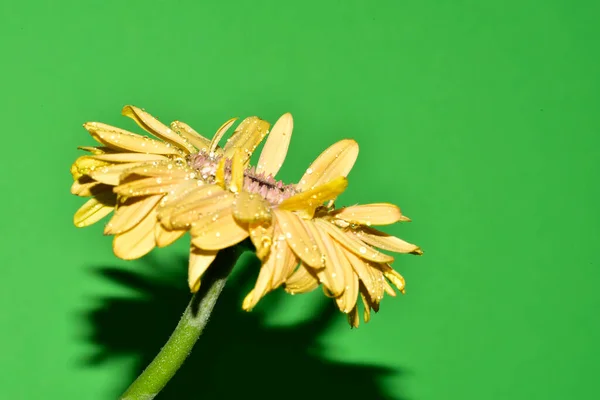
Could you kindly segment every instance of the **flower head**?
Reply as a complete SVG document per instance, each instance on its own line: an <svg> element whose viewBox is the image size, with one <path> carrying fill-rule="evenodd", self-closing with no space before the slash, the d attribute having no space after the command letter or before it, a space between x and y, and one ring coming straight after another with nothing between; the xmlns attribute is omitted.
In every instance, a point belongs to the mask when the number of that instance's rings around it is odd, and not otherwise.
<svg viewBox="0 0 600 400"><path fill-rule="evenodd" d="M91 198L76 212L74 221L77 226L87 226L114 212L105 229L105 234L114 235L113 249L118 258L131 259L143 256L156 246L162 247L174 242L189 230L191 241L188 282L193 293L199 289L201 277L220 251L250 238L262 263L256 285L243 301L243 308L250 311L265 294L282 285L290 293L305 293L322 285L327 295L334 298L340 310L348 315L351 326L358 326L357 300L360 295L364 306L364 320L369 321L371 309L377 311L384 293L395 296L392 285L404 293L404 280L389 264L395 259L377 249L400 253L423 254L418 247L372 228L376 225L385 225L408 220L395 205L384 203L335 208L334 201L347 187L347 177L358 155L358 145L354 140L345 139L333 144L312 163L297 184L286 184L275 178L286 156L293 128L293 117L288 113L281 116L269 134L269 124L257 117L249 117L241 122L223 148L217 144L236 120L232 119L221 126L210 141L182 122L174 121L169 128L138 107L126 106L122 113L132 118L145 130L159 139L153 139L99 123L88 123L83 125L102 146L81 148L91 153L77 159L71 169L74 179L72 194ZM256 166L249 166L250 156L266 136L266 142Z"/></svg>

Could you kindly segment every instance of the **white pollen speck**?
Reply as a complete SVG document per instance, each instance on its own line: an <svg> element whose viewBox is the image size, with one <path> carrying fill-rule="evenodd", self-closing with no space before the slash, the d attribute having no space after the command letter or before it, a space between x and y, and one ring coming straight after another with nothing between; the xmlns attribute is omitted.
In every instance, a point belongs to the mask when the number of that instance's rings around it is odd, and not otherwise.
<svg viewBox="0 0 600 400"><path fill-rule="evenodd" d="M366 249L365 247L360 247L359 251L361 254L365 254L367 250Z"/></svg>

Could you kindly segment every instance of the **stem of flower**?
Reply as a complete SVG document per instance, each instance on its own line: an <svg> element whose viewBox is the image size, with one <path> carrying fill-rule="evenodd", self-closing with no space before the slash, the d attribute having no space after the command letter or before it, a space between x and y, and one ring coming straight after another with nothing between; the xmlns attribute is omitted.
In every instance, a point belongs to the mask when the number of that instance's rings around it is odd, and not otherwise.
<svg viewBox="0 0 600 400"><path fill-rule="evenodd" d="M121 397L121 400L149 400L154 398L165 386L181 366L190 353L194 345L202 333L208 321L212 311L229 275L239 256L245 249L241 246L234 247L220 251L217 258L203 277L200 290L193 295L178 324L167 342L154 359L131 385Z"/></svg>

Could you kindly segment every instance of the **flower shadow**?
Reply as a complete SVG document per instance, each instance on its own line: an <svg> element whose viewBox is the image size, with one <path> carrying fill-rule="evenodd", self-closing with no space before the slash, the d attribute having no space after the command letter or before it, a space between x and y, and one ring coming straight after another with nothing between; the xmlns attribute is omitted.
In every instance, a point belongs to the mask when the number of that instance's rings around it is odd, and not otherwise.
<svg viewBox="0 0 600 400"><path fill-rule="evenodd" d="M231 278L217 304L210 322L189 358L157 399L178 399L211 398L230 399L256 397L265 400L285 399L292 400L300 399L365 398L377 400L406 400L386 392L381 382L382 378L402 377L403 372L378 366L355 364L326 359L319 338L330 329L336 311L330 302L323 302L322 310L307 321L293 326L270 327L265 324L265 313L270 307L264 304L250 313L241 310L240 296L248 291L243 282L249 282L252 269L249 265L241 265L242 269ZM94 347L94 351L85 357L84 363L89 366L98 365L120 356L136 356L138 361L129 372L123 374L122 386L114 390L122 392L150 362L169 337L190 297L186 282L187 261L182 259L180 268L164 270L154 257L147 257L141 261L154 273L143 275L114 267L94 267L94 272L114 283L136 290L137 296L105 297L83 314L91 329L87 339ZM265 298L262 302L275 302L286 294L276 291ZM256 262L246 259L246 264Z"/></svg>

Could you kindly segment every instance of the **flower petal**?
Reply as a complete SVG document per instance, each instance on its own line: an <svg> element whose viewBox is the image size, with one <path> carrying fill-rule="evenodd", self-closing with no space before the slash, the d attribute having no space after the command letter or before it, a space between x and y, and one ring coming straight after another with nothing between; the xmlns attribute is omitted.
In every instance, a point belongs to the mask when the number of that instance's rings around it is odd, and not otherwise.
<svg viewBox="0 0 600 400"><path fill-rule="evenodd" d="M116 256L126 260L130 260L139 258L150 252L155 246L154 228L156 223L156 209L154 209L135 226L131 229L115 236L113 242L113 250Z"/></svg>
<svg viewBox="0 0 600 400"><path fill-rule="evenodd" d="M336 245L327 233L320 230L314 222L310 221L302 221L317 245L321 253L324 257L324 268L320 269L316 272L318 278L331 293L331 297L338 297L344 292L345 287L343 266L338 258L338 254L335 249Z"/></svg>
<svg viewBox="0 0 600 400"><path fill-rule="evenodd" d="M183 137L179 135L171 129L159 121L153 116L137 107L129 105L122 108L122 115L132 118L141 128L171 144L175 145L188 154L197 152L196 148Z"/></svg>
<svg viewBox="0 0 600 400"><path fill-rule="evenodd" d="M282 210L295 211L305 218L312 218L317 207L321 206L324 202L335 198L345 190L348 183L346 177L339 177L324 184L303 192L301 192L284 200L279 204L278 208Z"/></svg>
<svg viewBox="0 0 600 400"><path fill-rule="evenodd" d="M93 196L102 192L112 192L112 187L108 185L103 184L92 179L91 177L85 175L74 181L71 187L71 193L78 196L82 197L86 197Z"/></svg>
<svg viewBox="0 0 600 400"><path fill-rule="evenodd" d="M216 155L219 149L218 144L224 135L237 119L238 118L232 118L224 123L217 131L213 137L210 144L209 150L209 154L215 153Z"/></svg>
<svg viewBox="0 0 600 400"><path fill-rule="evenodd" d="M163 195L175 191L180 185L191 186L190 183L193 185L189 180L178 178L173 179L172 177L168 176L166 177L152 177L134 180L120 184L113 189L114 192L122 196L131 197L135 197L151 195Z"/></svg>
<svg viewBox="0 0 600 400"><path fill-rule="evenodd" d="M384 250L400 253L409 253L421 255L423 253L419 247L396 237L377 230L372 228L363 227L348 232L349 235L353 235L360 240L372 246L380 248Z"/></svg>
<svg viewBox="0 0 600 400"><path fill-rule="evenodd" d="M83 227L91 225L108 215L115 208L116 200L116 195L110 192L103 192L90 199L80 207L74 216L74 224L78 227Z"/></svg>
<svg viewBox="0 0 600 400"><path fill-rule="evenodd" d="M130 198L117 205L114 215L105 227L104 232L105 235L110 235L119 234L131 229L135 226L155 208L162 197L162 195L156 195L143 198Z"/></svg>
<svg viewBox="0 0 600 400"><path fill-rule="evenodd" d="M130 151L142 153L165 154L179 154L179 151L174 147L162 142L118 128L105 124L97 122L89 122L84 124L84 128L91 134L93 138L102 144L111 148L122 151Z"/></svg>
<svg viewBox="0 0 600 400"><path fill-rule="evenodd" d="M242 307L245 311L249 311L253 309L261 298L270 291L272 290L271 282L275 271L275 259L270 256L262 266L261 266L255 286L247 295L243 300Z"/></svg>
<svg viewBox="0 0 600 400"><path fill-rule="evenodd" d="M155 238L156 246L160 248L165 247L171 244L177 240L187 232L184 230L169 230L165 228L159 222L155 226Z"/></svg>
<svg viewBox="0 0 600 400"><path fill-rule="evenodd" d="M306 229L300 218L292 212L274 209L275 216L283 234L293 252L305 263L311 267L316 268L322 268L324 264L323 256L314 240Z"/></svg>
<svg viewBox="0 0 600 400"><path fill-rule="evenodd" d="M200 280L202 276L217 256L218 251L208 251L200 249L193 245L191 245L188 269L188 282L191 292L194 293L199 290L201 281Z"/></svg>
<svg viewBox="0 0 600 400"><path fill-rule="evenodd" d="M399 208L393 204L385 203L375 203L373 204L359 205L342 208L338 210L334 213L335 217L351 223L365 225L369 226L374 225L388 225L402 220L402 215Z"/></svg>
<svg viewBox="0 0 600 400"><path fill-rule="evenodd" d="M171 129L177 132L188 141L202 153L208 153L210 148L211 140L210 140L199 133L185 123L180 121L173 121L170 125Z"/></svg>
<svg viewBox="0 0 600 400"><path fill-rule="evenodd" d="M350 263L353 269L367 290L367 291L373 300L380 300L383 295L383 276L380 271L376 269L368 262L358 257L348 250L343 250L344 255Z"/></svg>
<svg viewBox="0 0 600 400"><path fill-rule="evenodd" d="M325 231L338 242L346 248L360 257L371 261L380 263L383 262L391 262L395 259L393 257L382 253L369 246L365 243L353 236L347 235L334 225L329 222L319 219L315 220L316 224Z"/></svg>
<svg viewBox="0 0 600 400"><path fill-rule="evenodd" d="M219 160L219 162L216 168L215 175L214 183L224 189L226 189L226 176L225 171L227 158L223 157Z"/></svg>
<svg viewBox="0 0 600 400"><path fill-rule="evenodd" d="M256 172L265 174L265 177L269 175L274 176L278 173L286 157L293 130L293 119L291 113L284 113L277 121L270 132L263 148L256 168Z"/></svg>
<svg viewBox="0 0 600 400"><path fill-rule="evenodd" d="M140 163L121 163L108 166L97 168L87 173L91 177L96 180L105 184L113 186L117 186L120 182L122 176L124 172L136 166L140 165Z"/></svg>
<svg viewBox="0 0 600 400"><path fill-rule="evenodd" d="M235 149L232 159L231 166L231 175L229 185L229 190L234 193L241 191L243 186L244 180L244 164L242 151L239 149Z"/></svg>
<svg viewBox="0 0 600 400"><path fill-rule="evenodd" d="M86 151L91 153L94 155L106 154L115 152L115 150L108 147L100 146L93 147L91 146L79 146L78 149Z"/></svg>
<svg viewBox="0 0 600 400"><path fill-rule="evenodd" d="M343 281L345 285L344 291L342 295L336 298L336 302L340 310L344 313L349 313L356 304L359 291L359 284L358 277L350 263L343 253L342 247L336 244L335 249L337 258L337 262L339 262L339 270L341 270L343 274Z"/></svg>
<svg viewBox="0 0 600 400"><path fill-rule="evenodd" d="M211 195L207 195L212 191L208 190L198 190L192 194L201 197L194 201L194 196L191 195L184 197L190 201L186 203L182 198L178 203L179 204L168 216L161 209L161 223L169 229L184 229L197 222L201 219L207 216L211 216L215 213L219 213L223 210L228 210L229 215L232 212L230 208L233 201L233 195L228 192L215 192Z"/></svg>
<svg viewBox="0 0 600 400"><path fill-rule="evenodd" d="M96 160L114 163L120 163L125 162L129 163L134 162L145 162L167 160L165 156L157 154L143 153L111 153L107 154L102 154L87 156Z"/></svg>
<svg viewBox="0 0 600 400"><path fill-rule="evenodd" d="M218 186L207 184L203 184L199 186L194 185L190 188L184 190L180 193L175 192L168 202L163 202L159 208L159 219L167 229L179 229L172 226L171 219L177 215L192 212L196 209L208 206L202 203L206 201L217 200L212 197L222 195L233 198L233 196ZM185 224L193 222L194 214L187 217L183 217L188 219L181 228L186 228Z"/></svg>
<svg viewBox="0 0 600 400"><path fill-rule="evenodd" d="M123 173L122 179L126 179L131 175L148 176L157 177L166 176L184 178L193 178L193 171L188 168L182 159L177 159L175 160L143 163L131 168Z"/></svg>
<svg viewBox="0 0 600 400"><path fill-rule="evenodd" d="M249 235L248 230L237 224L233 216L230 208L226 208L213 214L204 215L192 224L191 232L192 236L192 243L199 248L206 250L220 250L234 245L246 239Z"/></svg>
<svg viewBox="0 0 600 400"><path fill-rule="evenodd" d="M365 323L368 323L370 320L371 303L369 298L362 292L360 293L363 304L363 319Z"/></svg>
<svg viewBox="0 0 600 400"><path fill-rule="evenodd" d="M273 239L273 224L269 223L268 224L263 222L263 223L254 224L250 224L249 229L249 235L252 242L256 249L255 254L261 261L265 261L270 252ZM235 216L235 209L234 211L234 218Z"/></svg>
<svg viewBox="0 0 600 400"><path fill-rule="evenodd" d="M396 294L394 290L388 282L387 280L384 280L384 291L389 295L392 297L396 297Z"/></svg>
<svg viewBox="0 0 600 400"><path fill-rule="evenodd" d="M232 205L233 207L233 214L235 219L240 222L247 223L255 223L271 221L271 211L270 204L264 200L261 196L243 191L236 195Z"/></svg>
<svg viewBox="0 0 600 400"><path fill-rule="evenodd" d="M405 294L405 281L403 277L398 272L393 269L387 264L377 264L376 267L381 270L383 274L401 293Z"/></svg>
<svg viewBox="0 0 600 400"><path fill-rule="evenodd" d="M88 174L98 168L111 165L110 163L103 161L97 160L88 155L78 157L75 161L71 166L70 171L74 180L77 180L83 176Z"/></svg>
<svg viewBox="0 0 600 400"><path fill-rule="evenodd" d="M348 321L352 329L353 328L358 328L360 323L357 307L355 306L347 315Z"/></svg>
<svg viewBox="0 0 600 400"><path fill-rule="evenodd" d="M334 144L324 151L311 165L307 170L296 187L302 191L311 189L319 185L323 185L333 179L341 176L346 177L352 168L358 155L358 145L354 140L348 139L344 139Z"/></svg>
<svg viewBox="0 0 600 400"><path fill-rule="evenodd" d="M301 263L298 269L286 280L285 285L285 290L289 293L294 294L303 293L307 293L315 289L319 286L319 281L316 276L316 273L314 269L305 265L306 264Z"/></svg>
<svg viewBox="0 0 600 400"><path fill-rule="evenodd" d="M227 142L224 148L224 155L228 158L232 158L235 151L239 148L242 152L242 161L245 166L248 163L253 152L260 143L269 132L270 124L266 121L262 120L257 117L248 117L241 122Z"/></svg>
<svg viewBox="0 0 600 400"><path fill-rule="evenodd" d="M276 289L286 281L289 276L293 273L295 268L298 264L298 260L281 234L276 229L275 234L278 239L273 243L269 257L274 259L274 269L271 287L272 289Z"/></svg>

